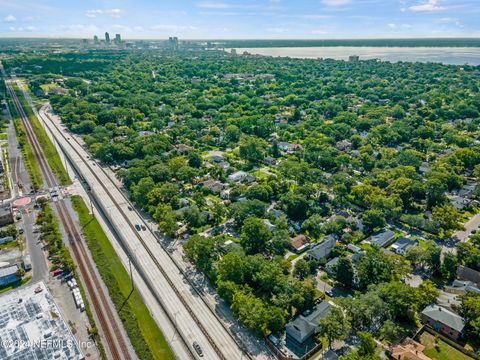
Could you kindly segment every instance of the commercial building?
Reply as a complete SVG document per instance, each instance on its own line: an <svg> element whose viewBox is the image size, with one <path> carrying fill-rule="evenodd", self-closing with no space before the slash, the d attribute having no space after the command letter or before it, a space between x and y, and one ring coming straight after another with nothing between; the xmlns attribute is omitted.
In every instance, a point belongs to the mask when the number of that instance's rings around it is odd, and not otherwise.
<svg viewBox="0 0 480 360"><path fill-rule="evenodd" d="M0 226L4 226L10 224L12 224L14 221L13 212L11 207L10 204L8 204L0 206Z"/></svg>
<svg viewBox="0 0 480 360"><path fill-rule="evenodd" d="M84 359L78 344L62 316L53 298L43 283L39 282L19 289L8 292L0 296L0 338L3 344L19 344L19 346L0 346L0 359L19 360L29 359L44 360L56 359L61 360L79 360Z"/></svg>
<svg viewBox="0 0 480 360"><path fill-rule="evenodd" d="M94 39L94 44L97 45L99 44L99 40L97 35L94 35L93 41Z"/></svg>
<svg viewBox="0 0 480 360"><path fill-rule="evenodd" d="M105 42L107 45L110 44L110 37L108 32L105 32Z"/></svg>
<svg viewBox="0 0 480 360"><path fill-rule="evenodd" d="M120 45L121 43L121 36L120 34L116 34L115 36L115 40L114 41L116 45Z"/></svg>

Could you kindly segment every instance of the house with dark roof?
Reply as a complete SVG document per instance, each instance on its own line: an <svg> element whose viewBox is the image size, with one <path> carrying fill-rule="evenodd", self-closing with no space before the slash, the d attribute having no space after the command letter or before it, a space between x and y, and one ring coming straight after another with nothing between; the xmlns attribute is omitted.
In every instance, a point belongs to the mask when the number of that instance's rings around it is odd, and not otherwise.
<svg viewBox="0 0 480 360"><path fill-rule="evenodd" d="M336 238L332 235L327 235L323 240L323 241L317 244L308 251L307 255L310 259L318 261L328 258L330 254L336 243Z"/></svg>
<svg viewBox="0 0 480 360"><path fill-rule="evenodd" d="M456 272L458 281L459 280L465 281L469 281L475 284L477 285L475 286L480 286L480 272L477 271L462 265L457 266L457 272Z"/></svg>
<svg viewBox="0 0 480 360"><path fill-rule="evenodd" d="M393 240L394 236L394 232L388 229L385 229L381 231L371 236L371 237L366 241L372 245L375 245L381 248L386 246L389 242Z"/></svg>
<svg viewBox="0 0 480 360"><path fill-rule="evenodd" d="M323 318L328 314L330 309L333 305L326 301L322 301L312 312L308 311L286 324L286 331L287 337L289 337L299 344L303 344L309 340L317 333L319 326L319 321Z"/></svg>
<svg viewBox="0 0 480 360"><path fill-rule="evenodd" d="M398 238L395 242L390 248L394 253L401 255L405 255L408 248L413 247L411 246L416 246L419 244L418 241L407 238L402 236Z"/></svg>
<svg viewBox="0 0 480 360"><path fill-rule="evenodd" d="M462 336L465 325L465 320L459 315L443 307L434 304L428 306L422 311L421 316L421 321L436 331L454 340L456 340Z"/></svg>

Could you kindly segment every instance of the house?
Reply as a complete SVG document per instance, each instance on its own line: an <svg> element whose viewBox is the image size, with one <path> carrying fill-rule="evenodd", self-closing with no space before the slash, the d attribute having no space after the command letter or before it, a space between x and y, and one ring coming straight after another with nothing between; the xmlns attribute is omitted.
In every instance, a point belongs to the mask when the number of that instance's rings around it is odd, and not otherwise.
<svg viewBox="0 0 480 360"><path fill-rule="evenodd" d="M394 244L392 245L390 249L395 253L401 255L405 255L408 248L418 245L418 241L407 238L402 236L398 238Z"/></svg>
<svg viewBox="0 0 480 360"><path fill-rule="evenodd" d="M269 219L264 219L263 222L267 227L267 228L271 231L275 230L276 226L275 225L271 223Z"/></svg>
<svg viewBox="0 0 480 360"><path fill-rule="evenodd" d="M308 311L286 324L286 330L287 338L289 337L299 344L303 344L309 340L317 333L319 325L320 320L326 316L332 306L329 302L324 301L317 305L313 311L309 312Z"/></svg>
<svg viewBox="0 0 480 360"><path fill-rule="evenodd" d="M336 273L336 268L340 258L338 257L336 257L327 262L327 263L325 266L325 270L327 273L327 274L331 276Z"/></svg>
<svg viewBox="0 0 480 360"><path fill-rule="evenodd" d="M0 206L0 226L2 226L10 224L14 222L13 212L11 207L10 204L8 204L6 205Z"/></svg>
<svg viewBox="0 0 480 360"><path fill-rule="evenodd" d="M17 265L10 265L12 266L8 266L0 268L0 286L6 286L17 281L18 279L17 273L18 267Z"/></svg>
<svg viewBox="0 0 480 360"><path fill-rule="evenodd" d="M255 177L252 175L244 171L238 171L228 176L228 180L233 182L250 183L251 183L255 181Z"/></svg>
<svg viewBox="0 0 480 360"><path fill-rule="evenodd" d="M189 146L185 144L178 144L174 146L176 147L175 148L181 153L185 153L191 150L190 146Z"/></svg>
<svg viewBox="0 0 480 360"><path fill-rule="evenodd" d="M263 163L267 165L275 165L276 163L276 159L270 156L268 156L263 159Z"/></svg>
<svg viewBox="0 0 480 360"><path fill-rule="evenodd" d="M338 141L336 144L336 148L341 151L345 152L346 151L350 151L352 146L352 143L348 140L345 139L345 140Z"/></svg>
<svg viewBox="0 0 480 360"><path fill-rule="evenodd" d="M371 236L367 242L371 244L371 245L375 245L379 247L385 247L394 237L394 232L388 229L385 229L380 232Z"/></svg>
<svg viewBox="0 0 480 360"><path fill-rule="evenodd" d="M293 144L286 142L279 142L278 144L278 148L282 151L290 154L299 151L300 151L304 148L299 144Z"/></svg>
<svg viewBox="0 0 480 360"><path fill-rule="evenodd" d="M217 180L212 179L208 179L202 183L203 187L207 188L208 189L214 193L219 193L226 187L225 184L224 184Z"/></svg>
<svg viewBox="0 0 480 360"><path fill-rule="evenodd" d="M458 280L467 281L474 283L477 287L480 286L480 272L474 270L465 266L461 265L460 264L457 268L457 272L456 272Z"/></svg>
<svg viewBox="0 0 480 360"><path fill-rule="evenodd" d="M390 352L391 358L398 360L430 360L430 358L423 353L425 346L417 342L412 339L407 337L402 343L391 347Z"/></svg>
<svg viewBox="0 0 480 360"><path fill-rule="evenodd" d="M429 326L438 332L443 334L451 339L456 340L461 337L465 326L465 320L459 315L447 309L442 307L434 304L428 306L422 311L421 316L421 320L424 324Z"/></svg>
<svg viewBox="0 0 480 360"><path fill-rule="evenodd" d="M449 293L451 293L461 295L465 294L468 291L480 294L480 290L475 284L470 281L468 281L454 280L451 285L447 286L445 286L444 290Z"/></svg>
<svg viewBox="0 0 480 360"><path fill-rule="evenodd" d="M310 259L318 261L328 258L330 254L336 243L336 238L332 235L327 235L322 242L317 244L309 250L307 255Z"/></svg>
<svg viewBox="0 0 480 360"><path fill-rule="evenodd" d="M354 254L362 252L362 249L359 247L351 243L347 245L347 249L354 253Z"/></svg>
<svg viewBox="0 0 480 360"><path fill-rule="evenodd" d="M307 236L301 234L290 239L290 245L294 252L298 254L302 252L307 249L310 245L309 241Z"/></svg>

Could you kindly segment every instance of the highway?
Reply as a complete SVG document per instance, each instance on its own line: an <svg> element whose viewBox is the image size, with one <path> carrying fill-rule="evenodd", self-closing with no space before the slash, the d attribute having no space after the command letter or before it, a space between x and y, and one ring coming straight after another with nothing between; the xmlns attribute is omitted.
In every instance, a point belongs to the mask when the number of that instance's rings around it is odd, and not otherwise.
<svg viewBox="0 0 480 360"><path fill-rule="evenodd" d="M59 200L52 203L63 227L68 235L68 239L72 252L73 257L86 291L92 311L95 315L97 323L100 325L99 330L107 352L112 359L135 359L136 357L113 306L102 285L101 279L96 268L87 253L82 237L63 200ZM17 112L21 120L25 130L26 136L46 184L49 189L58 188L59 184L52 171L47 161L33 129L27 115L10 84L7 80L5 83L9 94L12 99Z"/></svg>
<svg viewBox="0 0 480 360"><path fill-rule="evenodd" d="M132 206L121 191L100 166L92 160L87 152L80 143L67 132L63 126L49 116L44 107L39 112L40 119L52 134L77 171L88 184L95 198L121 238L124 247L127 251L133 264L151 291L151 295L142 293L142 297L149 297L153 295L160 304L169 317L170 321L174 323L179 335L190 349L193 355L198 356L192 345L194 341L200 344L206 359L244 359L249 358L226 327L196 291L184 276L168 253L157 241L155 236L137 213L131 210ZM135 224L142 224L146 225L147 230L138 232L134 229Z"/></svg>

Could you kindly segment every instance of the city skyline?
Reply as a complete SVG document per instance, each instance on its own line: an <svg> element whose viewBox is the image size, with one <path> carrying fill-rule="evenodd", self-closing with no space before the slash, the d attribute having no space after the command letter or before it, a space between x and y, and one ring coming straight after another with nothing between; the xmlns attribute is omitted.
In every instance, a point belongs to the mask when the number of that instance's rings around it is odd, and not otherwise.
<svg viewBox="0 0 480 360"><path fill-rule="evenodd" d="M40 37L91 38L96 35L121 33L124 39L165 39L172 35L187 39L289 39L385 38L436 37L480 37L480 26L476 20L480 14L480 2L472 0L301 0L293 2L284 0L240 1L227 0L221 1L183 0L172 3L156 3L150 0L136 1L87 1L66 4L57 0L47 0L34 2L26 1L21 4L0 0L0 37Z"/></svg>

